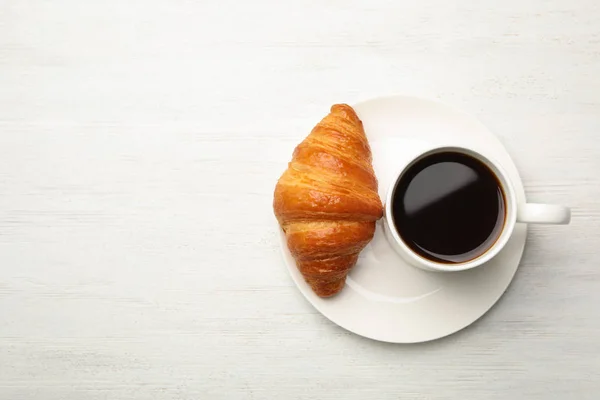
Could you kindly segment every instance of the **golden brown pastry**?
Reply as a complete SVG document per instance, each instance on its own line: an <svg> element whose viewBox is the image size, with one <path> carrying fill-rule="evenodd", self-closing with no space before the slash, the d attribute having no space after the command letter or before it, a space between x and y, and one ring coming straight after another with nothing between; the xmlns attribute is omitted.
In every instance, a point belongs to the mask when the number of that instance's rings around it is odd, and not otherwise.
<svg viewBox="0 0 600 400"><path fill-rule="evenodd" d="M292 159L275 188L273 205L275 214L286 235L288 248L295 259L298 268L315 293L322 297L332 296L342 290L347 274L356 263L359 253L374 236L376 222L382 215L382 204L377 192L378 184L372 165L372 156L362 123L352 108L344 103L331 106L331 112L316 125L306 139L295 148Z"/></svg>

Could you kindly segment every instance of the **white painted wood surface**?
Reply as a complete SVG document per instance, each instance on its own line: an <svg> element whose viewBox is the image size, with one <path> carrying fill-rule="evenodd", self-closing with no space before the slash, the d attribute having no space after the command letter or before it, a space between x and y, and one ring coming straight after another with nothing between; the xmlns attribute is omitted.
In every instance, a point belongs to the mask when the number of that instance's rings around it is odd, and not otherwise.
<svg viewBox="0 0 600 400"><path fill-rule="evenodd" d="M600 4L596 0L416 1L187 1L183 0L85 1L1 0L0 5L0 399L160 399L597 399L600 392L600 257L598 246L600 237ZM472 327L446 339L422 345L401 346L376 343L343 331L315 312L294 287L280 258L271 206L272 190L294 147L335 102L352 102L396 92L442 99L476 115L502 138L521 170L529 200L572 205L574 219L569 227L531 227L523 263L512 286L494 309Z"/></svg>

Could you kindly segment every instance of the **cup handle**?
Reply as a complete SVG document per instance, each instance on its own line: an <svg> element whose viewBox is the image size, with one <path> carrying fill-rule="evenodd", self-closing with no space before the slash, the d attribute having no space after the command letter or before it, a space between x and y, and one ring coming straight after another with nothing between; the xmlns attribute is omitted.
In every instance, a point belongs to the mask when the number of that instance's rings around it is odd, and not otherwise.
<svg viewBox="0 0 600 400"><path fill-rule="evenodd" d="M517 222L540 224L569 224L571 217L571 212L569 208L564 206L558 205L544 204L528 203L518 207Z"/></svg>

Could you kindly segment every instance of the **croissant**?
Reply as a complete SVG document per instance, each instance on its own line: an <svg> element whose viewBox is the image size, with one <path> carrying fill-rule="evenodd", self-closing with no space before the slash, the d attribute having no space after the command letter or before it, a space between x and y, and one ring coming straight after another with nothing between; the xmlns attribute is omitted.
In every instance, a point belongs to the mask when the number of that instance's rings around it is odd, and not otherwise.
<svg viewBox="0 0 600 400"><path fill-rule="evenodd" d="M288 248L295 259L297 267L314 292L321 297L329 297L341 291L344 287L346 276L356 263L360 252L373 238L376 222L382 215L382 204L377 191L378 184L372 165L372 153L360 119L352 108L344 103L331 106L330 113L321 120L294 150L291 162L276 184L273 205L275 215L286 236Z"/></svg>

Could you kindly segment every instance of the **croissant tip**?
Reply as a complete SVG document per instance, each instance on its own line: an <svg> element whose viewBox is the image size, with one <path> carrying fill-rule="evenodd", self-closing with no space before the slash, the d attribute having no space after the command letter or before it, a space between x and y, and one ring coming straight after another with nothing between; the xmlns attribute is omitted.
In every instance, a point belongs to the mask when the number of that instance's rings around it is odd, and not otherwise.
<svg viewBox="0 0 600 400"><path fill-rule="evenodd" d="M331 106L330 110L330 114L334 114L341 115L343 118L348 119L361 126L362 126L362 122L358 116L355 110L349 105L345 103L338 103Z"/></svg>
<svg viewBox="0 0 600 400"><path fill-rule="evenodd" d="M325 282L318 281L314 282L309 282L310 285L315 294L322 298L327 298L332 297L337 294L342 290L345 285L345 279L340 279L340 280Z"/></svg>

